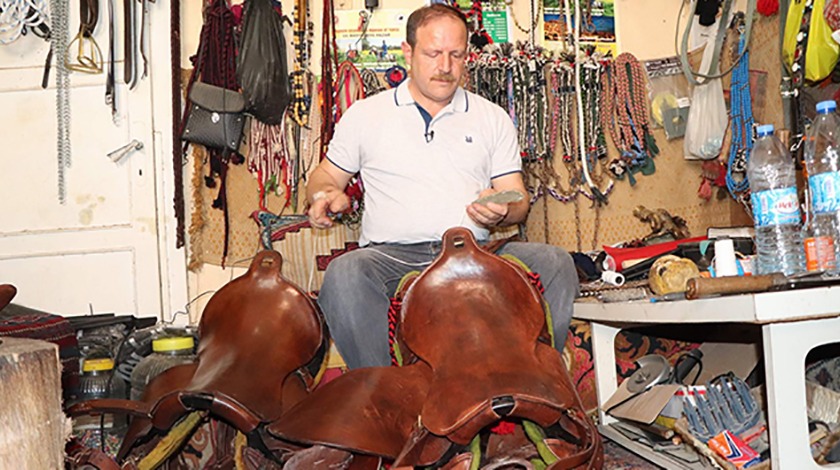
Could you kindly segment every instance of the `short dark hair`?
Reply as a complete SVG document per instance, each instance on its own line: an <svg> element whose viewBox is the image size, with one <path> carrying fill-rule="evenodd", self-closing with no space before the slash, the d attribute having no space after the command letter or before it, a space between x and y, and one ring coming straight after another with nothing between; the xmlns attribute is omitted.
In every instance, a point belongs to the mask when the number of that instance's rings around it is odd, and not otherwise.
<svg viewBox="0 0 840 470"><path fill-rule="evenodd" d="M449 5L441 3L433 3L433 4L422 7L412 12L408 19L407 25L406 38L407 43L413 48L416 43L416 30L432 20L444 16L448 16L463 23L464 27L468 30L467 21L466 16L458 9Z"/></svg>

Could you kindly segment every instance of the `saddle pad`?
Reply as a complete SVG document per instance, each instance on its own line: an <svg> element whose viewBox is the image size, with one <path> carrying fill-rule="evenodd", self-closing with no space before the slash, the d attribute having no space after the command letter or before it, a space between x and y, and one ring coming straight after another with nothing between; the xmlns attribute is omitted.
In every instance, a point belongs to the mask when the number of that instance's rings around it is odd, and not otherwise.
<svg viewBox="0 0 840 470"><path fill-rule="evenodd" d="M407 441L427 394L432 372L425 364L419 363L403 367L378 367L352 370L317 389L305 400L285 413L281 419L269 425L267 431L274 437L302 444L327 446L394 459Z"/></svg>
<svg viewBox="0 0 840 470"><path fill-rule="evenodd" d="M556 422L565 409L573 404L574 391L564 375L561 356L554 349L537 340L545 325L545 314L540 295L533 287L522 270L511 263L480 248L468 230L457 228L445 232L441 256L411 285L402 306L401 336L406 346L433 369L434 377L421 417L422 423L434 434L447 437L455 443L466 445L479 430L501 417L492 410L494 400L512 400L513 406L508 412L546 426Z"/></svg>

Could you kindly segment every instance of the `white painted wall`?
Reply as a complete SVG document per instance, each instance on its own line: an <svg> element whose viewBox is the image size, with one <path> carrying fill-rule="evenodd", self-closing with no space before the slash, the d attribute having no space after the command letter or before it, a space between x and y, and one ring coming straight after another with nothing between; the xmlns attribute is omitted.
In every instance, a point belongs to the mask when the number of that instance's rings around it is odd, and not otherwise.
<svg viewBox="0 0 840 470"><path fill-rule="evenodd" d="M3 209L0 218L0 281L18 286L17 303L69 316L89 313L115 313L170 318L172 312L187 301L184 250L174 250L174 216L171 202L175 191L172 182L169 40L169 5L165 2L150 3L148 39L149 75L131 92L120 82L117 88L118 114L114 120L104 101L105 75L71 74L71 119L72 167L67 170L67 203L61 206L57 198L56 104L54 82L45 91L39 87L48 44L31 34L9 45L0 45L0 135L4 141L5 156L0 159L0 199ZM136 138L144 147L115 164L106 155ZM107 57L107 10L103 1L95 39ZM78 4L70 5L70 38L78 31ZM118 44L117 76L122 77L122 47ZM122 25L118 23L117 34L121 35Z"/></svg>

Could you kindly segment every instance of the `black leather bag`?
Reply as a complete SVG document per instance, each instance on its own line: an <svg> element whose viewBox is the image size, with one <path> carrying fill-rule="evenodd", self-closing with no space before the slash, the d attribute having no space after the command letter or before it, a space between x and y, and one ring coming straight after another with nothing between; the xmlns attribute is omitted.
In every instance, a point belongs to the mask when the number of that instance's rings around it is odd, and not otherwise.
<svg viewBox="0 0 840 470"><path fill-rule="evenodd" d="M245 100L241 93L201 82L196 81L192 86L189 97L190 102L190 108L182 138L185 141L210 148L223 149L238 151L243 131L245 118L243 111L245 106Z"/></svg>

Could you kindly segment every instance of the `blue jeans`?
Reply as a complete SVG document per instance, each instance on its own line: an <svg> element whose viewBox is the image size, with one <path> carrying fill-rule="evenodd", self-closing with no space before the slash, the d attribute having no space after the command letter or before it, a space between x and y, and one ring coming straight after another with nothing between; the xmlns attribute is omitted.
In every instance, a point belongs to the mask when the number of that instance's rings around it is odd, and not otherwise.
<svg viewBox="0 0 840 470"><path fill-rule="evenodd" d="M376 244L346 253L330 262L326 272L318 300L336 346L349 368L390 365L387 313L390 301L404 275L412 271L422 271L438 256L440 249L439 241L405 245L389 244ZM556 348L562 352L573 311L573 303L580 290L575 267L571 256L562 248L545 244L518 242L508 242L496 254L510 254L518 258L538 274L545 289L544 297L550 307Z"/></svg>

